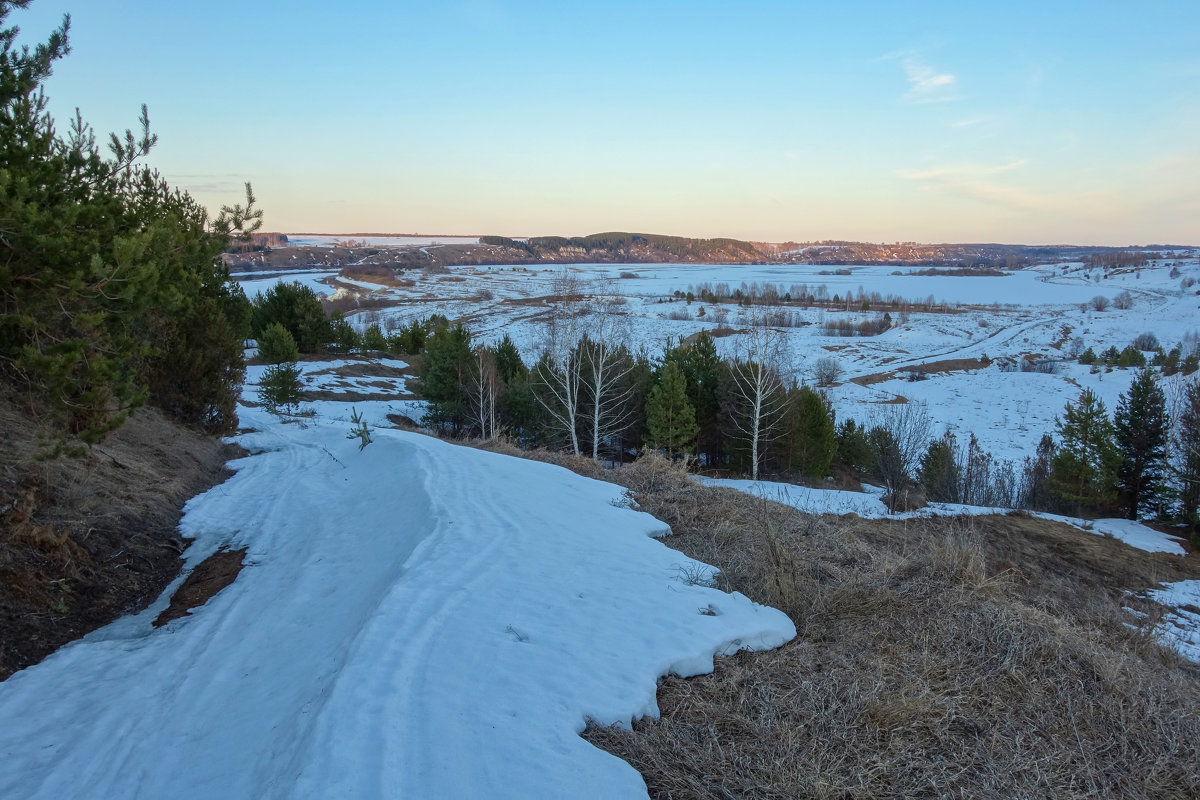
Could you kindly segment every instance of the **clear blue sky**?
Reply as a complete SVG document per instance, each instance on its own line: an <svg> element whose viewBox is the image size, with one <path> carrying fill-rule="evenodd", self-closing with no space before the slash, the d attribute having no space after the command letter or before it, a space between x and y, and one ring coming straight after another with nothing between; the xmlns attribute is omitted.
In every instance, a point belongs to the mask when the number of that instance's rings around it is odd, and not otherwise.
<svg viewBox="0 0 1200 800"><path fill-rule="evenodd" d="M1195 0L948 2L500 2L167 2L163 0L38 0L30 10L13 16L28 43L43 38L64 12L72 14L72 54L58 64L46 90L63 125L76 106L101 133L131 127L144 101L161 141L150 162L211 208L238 199L241 181L252 180L271 230L536 235L628 230L779 241L789 239L1130 243L1200 242L1200 3Z"/></svg>

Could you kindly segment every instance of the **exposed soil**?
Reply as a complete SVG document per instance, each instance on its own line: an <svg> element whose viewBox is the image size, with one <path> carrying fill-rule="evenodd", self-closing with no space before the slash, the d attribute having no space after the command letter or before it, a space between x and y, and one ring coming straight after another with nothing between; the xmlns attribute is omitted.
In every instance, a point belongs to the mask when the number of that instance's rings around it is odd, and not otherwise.
<svg viewBox="0 0 1200 800"><path fill-rule="evenodd" d="M0 437L6 443L0 451L0 680L40 660L59 647L123 615L146 607L179 572L186 543L176 529L184 502L225 479L230 474L224 463L238 455L239 449L173 423L155 408L138 409L124 426L81 456L48 458L52 443L7 395L0 395Z"/></svg>
<svg viewBox="0 0 1200 800"><path fill-rule="evenodd" d="M172 596L169 604L152 623L154 627L160 627L173 620L189 615L190 611L203 605L223 589L233 583L243 567L243 562L247 549L243 548L239 550L219 550L196 566Z"/></svg>
<svg viewBox="0 0 1200 800"><path fill-rule="evenodd" d="M981 369L985 365L977 358L959 358L942 360L906 366L897 371L876 373L851 378L850 382L863 386L868 386L897 378L903 373L913 373L932 374Z"/></svg>

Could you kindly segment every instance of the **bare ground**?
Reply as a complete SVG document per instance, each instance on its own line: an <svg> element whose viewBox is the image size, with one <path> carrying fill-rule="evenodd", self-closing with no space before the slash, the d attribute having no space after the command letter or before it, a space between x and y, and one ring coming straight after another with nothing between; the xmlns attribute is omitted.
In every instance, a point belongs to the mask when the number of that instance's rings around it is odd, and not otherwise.
<svg viewBox="0 0 1200 800"><path fill-rule="evenodd" d="M154 627L160 627L173 620L189 615L191 610L201 606L236 579L242 568L247 549L243 548L237 550L218 550L195 567L171 597L169 606L160 613L152 623Z"/></svg>
<svg viewBox="0 0 1200 800"><path fill-rule="evenodd" d="M224 463L237 455L238 449L177 425L153 408L139 409L123 427L80 457L47 458L51 444L9 396L0 396L0 435L6 443L0 453L0 680L38 661L62 645L152 601L179 572L186 543L175 530L184 502L229 476Z"/></svg>

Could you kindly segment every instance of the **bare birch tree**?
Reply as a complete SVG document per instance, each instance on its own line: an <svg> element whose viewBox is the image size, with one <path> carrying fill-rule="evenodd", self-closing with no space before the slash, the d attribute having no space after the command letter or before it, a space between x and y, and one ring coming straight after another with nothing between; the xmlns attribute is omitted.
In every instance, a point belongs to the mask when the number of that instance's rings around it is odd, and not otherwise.
<svg viewBox="0 0 1200 800"><path fill-rule="evenodd" d="M547 351L533 368L531 375L538 390L535 396L547 415L551 428L556 428L569 440L572 454L581 455L578 426L583 380L583 371L578 348L573 348L558 356Z"/></svg>
<svg viewBox="0 0 1200 800"><path fill-rule="evenodd" d="M574 454L581 454L581 430L590 444L592 458L598 462L602 443L621 433L631 420L633 388L628 380L635 366L626 345L627 333L626 318L620 308L622 300L614 287L604 283L583 281L574 271L564 270L551 282L550 309L545 332L544 354L535 371L536 378L544 390L538 398L556 427L567 434Z"/></svg>
<svg viewBox="0 0 1200 800"><path fill-rule="evenodd" d="M784 366L782 337L778 332L766 326L755 326L742 339L742 349L730 364L734 401L731 415L736 428L748 437L751 445L752 479L757 481L763 445L778 437L785 399L781 372Z"/></svg>
<svg viewBox="0 0 1200 800"><path fill-rule="evenodd" d="M583 332L583 319L586 315L584 300L587 287L577 272L567 266L550 280L548 302L549 307L544 328L543 354L530 375L540 390L535 395L553 425L569 440L572 452L576 455L581 454L578 426L582 399L583 369L577 346Z"/></svg>
<svg viewBox="0 0 1200 800"><path fill-rule="evenodd" d="M478 426L482 439L489 440L496 438L499 432L497 401L501 388L501 380L496 367L493 353L486 347L480 346L475 349L475 356L471 371L470 397L474 424Z"/></svg>

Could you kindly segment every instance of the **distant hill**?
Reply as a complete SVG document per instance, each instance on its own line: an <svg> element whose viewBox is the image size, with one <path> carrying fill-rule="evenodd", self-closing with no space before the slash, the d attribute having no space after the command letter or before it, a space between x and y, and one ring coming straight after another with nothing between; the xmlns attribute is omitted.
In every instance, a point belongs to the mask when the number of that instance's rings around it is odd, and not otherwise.
<svg viewBox="0 0 1200 800"><path fill-rule="evenodd" d="M531 260L565 263L753 263L766 261L766 256L751 243L729 238L703 239L632 232L606 232L580 237L545 236L519 240L496 236L481 236L481 244L502 248L519 261Z"/></svg>
<svg viewBox="0 0 1200 800"><path fill-rule="evenodd" d="M922 266L952 265L971 268L1018 268L1034 264L1060 261L1089 261L1098 265L1121 266L1135 266L1164 256L1163 250L1174 251L1185 249L1181 247L1119 247L1059 245L1024 245L989 243L959 243L923 244L912 242L878 243L835 241L811 242L755 243L756 248L772 263Z"/></svg>

